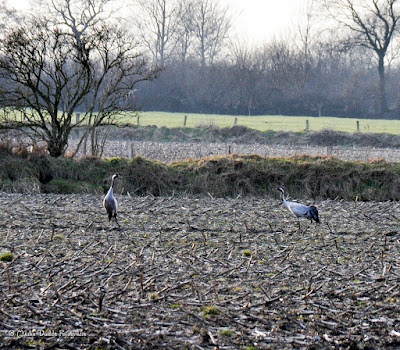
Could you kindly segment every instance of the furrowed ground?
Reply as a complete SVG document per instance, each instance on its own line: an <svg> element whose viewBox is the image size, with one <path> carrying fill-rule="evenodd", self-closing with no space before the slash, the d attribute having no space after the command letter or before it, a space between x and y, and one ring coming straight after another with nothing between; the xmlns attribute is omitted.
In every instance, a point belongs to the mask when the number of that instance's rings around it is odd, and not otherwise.
<svg viewBox="0 0 400 350"><path fill-rule="evenodd" d="M302 232L296 232L297 222L282 206L278 198L263 198L243 197L219 199L211 197L140 197L119 195L121 229L109 225L102 209L102 195L9 194L1 193L0 251L12 251L15 260L0 262L0 342L4 348L76 349L160 348L177 349L247 349L318 348L335 349L396 348L400 346L399 292L400 206L397 202L352 202L328 200L314 203L320 210L321 222L318 226L302 220Z"/></svg>

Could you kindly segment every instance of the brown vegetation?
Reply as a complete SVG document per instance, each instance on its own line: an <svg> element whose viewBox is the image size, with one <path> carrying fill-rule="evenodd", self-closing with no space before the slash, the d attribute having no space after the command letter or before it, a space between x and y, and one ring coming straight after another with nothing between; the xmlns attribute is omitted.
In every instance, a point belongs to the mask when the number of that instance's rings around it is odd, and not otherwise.
<svg viewBox="0 0 400 350"><path fill-rule="evenodd" d="M330 157L315 157L301 156L284 159L263 157L255 155L235 155L188 160L169 164L165 164L137 157L131 160L124 158L99 159L95 158L84 158L77 160L66 158L57 159L42 155L31 154L15 155L4 151L0 160L0 188L7 192L99 193L103 193L108 187L109 178L112 173L120 173L124 194L163 196L175 194L225 196L234 197L240 195L263 196L273 194L278 186L285 186L293 196L326 199L344 198L352 200L356 197L360 200L400 200L400 164L375 161L367 163L355 162L346 162Z"/></svg>

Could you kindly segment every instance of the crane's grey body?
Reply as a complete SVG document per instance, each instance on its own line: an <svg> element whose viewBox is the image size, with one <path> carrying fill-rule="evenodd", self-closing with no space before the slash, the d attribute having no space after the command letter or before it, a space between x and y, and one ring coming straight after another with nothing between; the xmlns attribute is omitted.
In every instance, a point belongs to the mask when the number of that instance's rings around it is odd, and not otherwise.
<svg viewBox="0 0 400 350"><path fill-rule="evenodd" d="M285 198L284 193L284 189L280 187L279 186L278 190L281 191L281 197L283 205L298 218L302 218L301 217L310 219L312 222L313 220L318 223L319 223L319 219L318 212L317 208L314 206L307 206L307 205L292 201L287 201Z"/></svg>
<svg viewBox="0 0 400 350"><path fill-rule="evenodd" d="M109 221L110 222L113 217L118 226L120 226L117 220L117 216L118 204L116 198L114 197L113 190L115 180L118 176L118 174L114 174L111 181L111 185L103 201L103 205L108 215Z"/></svg>

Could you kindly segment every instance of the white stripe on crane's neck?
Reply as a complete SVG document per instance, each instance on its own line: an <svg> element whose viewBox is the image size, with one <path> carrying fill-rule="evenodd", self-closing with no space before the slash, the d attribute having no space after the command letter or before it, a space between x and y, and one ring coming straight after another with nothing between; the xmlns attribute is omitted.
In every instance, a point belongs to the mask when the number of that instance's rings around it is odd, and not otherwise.
<svg viewBox="0 0 400 350"><path fill-rule="evenodd" d="M281 199L283 204L287 209L291 210L290 207L289 203L286 200L284 194L284 189L280 187L281 188L277 188L280 190L281 194Z"/></svg>
<svg viewBox="0 0 400 350"><path fill-rule="evenodd" d="M284 201L286 201L284 194L284 192L283 188L279 188L279 189L281 193L281 197L282 201L286 202Z"/></svg>
<svg viewBox="0 0 400 350"><path fill-rule="evenodd" d="M113 196L113 190L114 182L117 176L117 175L114 174L112 177L111 185L108 191L108 194L112 196Z"/></svg>
<svg viewBox="0 0 400 350"><path fill-rule="evenodd" d="M115 174L112 176L112 179L110 189L112 189L113 188L115 179L119 176Z"/></svg>

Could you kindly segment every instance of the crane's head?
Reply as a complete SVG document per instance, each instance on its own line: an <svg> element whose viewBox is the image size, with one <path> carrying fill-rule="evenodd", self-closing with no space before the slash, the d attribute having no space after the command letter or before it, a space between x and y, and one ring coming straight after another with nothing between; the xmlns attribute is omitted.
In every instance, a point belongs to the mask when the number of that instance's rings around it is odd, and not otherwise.
<svg viewBox="0 0 400 350"><path fill-rule="evenodd" d="M116 175L115 173L112 177L112 180L114 180L119 176L117 172Z"/></svg>
<svg viewBox="0 0 400 350"><path fill-rule="evenodd" d="M281 187L276 188L283 193L282 194L284 193L284 189Z"/></svg>

